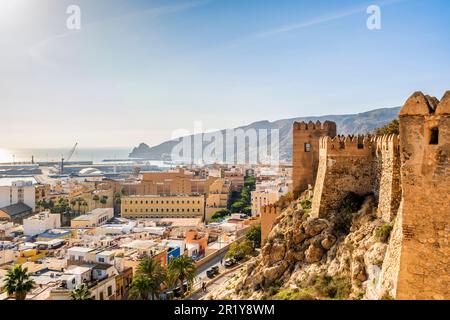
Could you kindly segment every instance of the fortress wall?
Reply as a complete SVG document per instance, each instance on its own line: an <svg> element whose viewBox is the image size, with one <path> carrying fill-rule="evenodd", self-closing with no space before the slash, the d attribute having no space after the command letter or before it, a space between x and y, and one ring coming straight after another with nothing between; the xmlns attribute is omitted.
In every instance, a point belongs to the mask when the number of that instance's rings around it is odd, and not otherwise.
<svg viewBox="0 0 450 320"><path fill-rule="evenodd" d="M437 106L436 99L416 93L408 100L400 113L401 174L403 198L403 236L397 287L397 299L450 299L450 228L449 224L450 218L450 92L448 92Z"/></svg>
<svg viewBox="0 0 450 320"><path fill-rule="evenodd" d="M399 138L395 135L386 135L384 136L374 138L374 144L376 148L376 154L374 166L374 170L376 173L376 182L374 186L375 195L378 197L378 216L387 222L391 222L398 210L401 198L400 173L400 159Z"/></svg>
<svg viewBox="0 0 450 320"><path fill-rule="evenodd" d="M380 299L384 296L397 297L397 285L400 266L400 258L402 246L402 222L403 203L400 203L398 212L395 217L393 230L392 230L388 247L383 263L378 282L376 285L376 296L369 298L374 299Z"/></svg>
<svg viewBox="0 0 450 320"><path fill-rule="evenodd" d="M274 222L281 212L279 208L279 207L273 205L269 205L267 206L263 206L261 209L261 239L264 244L269 234L272 229Z"/></svg>
<svg viewBox="0 0 450 320"><path fill-rule="evenodd" d="M340 207L344 198L350 193L354 193L362 196L373 192L374 177L373 170L373 151L372 144L369 137L363 137L339 136L333 139L329 137L321 138L319 143L320 153L320 158L316 182L314 192L312 215L316 217L325 216L328 212L338 210Z"/></svg>
<svg viewBox="0 0 450 320"><path fill-rule="evenodd" d="M322 124L319 120L315 123L311 122L307 123L303 122L293 124L293 150L292 157L293 171L292 175L293 181L293 189L294 195L298 195L305 190L308 189L308 185L314 185L316 178L317 169L319 164L319 139L324 136L328 136L332 137L336 136L336 123L329 121L327 121Z"/></svg>

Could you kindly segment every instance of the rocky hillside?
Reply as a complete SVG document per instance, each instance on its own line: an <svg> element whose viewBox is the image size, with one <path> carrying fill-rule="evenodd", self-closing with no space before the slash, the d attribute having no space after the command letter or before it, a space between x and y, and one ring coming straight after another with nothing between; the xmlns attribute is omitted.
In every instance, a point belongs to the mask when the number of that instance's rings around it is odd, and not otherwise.
<svg viewBox="0 0 450 320"><path fill-rule="evenodd" d="M243 127L235 128L244 130L253 129L268 129L266 130L278 129L280 138L280 154L281 160L288 161L291 159L292 147L292 124L296 121L314 122L319 121L324 122L328 120L336 122L339 134L362 134L371 132L376 128L380 127L398 117L399 108L383 108L357 114L343 115L332 115L316 117L303 117L280 120L274 122L264 121L259 121ZM145 142L133 149L129 156L132 158L142 158L156 160L170 160L170 155L173 148L178 142L177 140L171 140L150 148Z"/></svg>
<svg viewBox="0 0 450 320"><path fill-rule="evenodd" d="M258 257L252 259L239 276L219 289L209 294L208 299L292 299L296 300L309 299L355 299L370 298L376 282L387 248L389 235L391 228L376 217L376 205L373 197L369 196L364 199L349 199L338 214L333 214L325 219L313 218L309 216L309 209L303 209L302 205L308 207L309 201L297 201L282 212L277 221Z"/></svg>

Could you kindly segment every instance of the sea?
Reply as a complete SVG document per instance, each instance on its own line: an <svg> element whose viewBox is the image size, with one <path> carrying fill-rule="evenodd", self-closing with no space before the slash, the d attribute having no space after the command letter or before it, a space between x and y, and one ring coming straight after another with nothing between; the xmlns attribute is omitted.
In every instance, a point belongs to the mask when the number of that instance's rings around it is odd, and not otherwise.
<svg viewBox="0 0 450 320"><path fill-rule="evenodd" d="M67 160L70 153L71 149L67 148L39 148L17 149L0 148L0 163L16 163L31 162L33 156L35 162L59 162L63 156ZM106 160L127 160L129 154L132 150L132 148L122 147L118 147L114 148L77 148L69 161L91 161L94 163L100 163Z"/></svg>

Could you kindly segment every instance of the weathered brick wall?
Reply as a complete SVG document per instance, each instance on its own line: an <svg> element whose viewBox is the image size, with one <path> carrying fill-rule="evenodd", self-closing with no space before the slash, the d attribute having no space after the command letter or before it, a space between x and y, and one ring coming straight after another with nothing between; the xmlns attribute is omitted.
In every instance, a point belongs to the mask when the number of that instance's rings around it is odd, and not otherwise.
<svg viewBox="0 0 450 320"><path fill-rule="evenodd" d="M269 234L272 229L274 222L280 214L281 213L280 209L276 206L272 205L267 205L269 206L263 206L261 209L261 237L262 243L266 243L265 242Z"/></svg>
<svg viewBox="0 0 450 320"><path fill-rule="evenodd" d="M401 172L403 199L403 234L397 288L397 299L450 299L450 229L449 225L450 217L450 93L448 91L438 106L436 99L416 93L407 101L400 113L400 139L402 163ZM438 130L438 140L433 139L433 130Z"/></svg>
<svg viewBox="0 0 450 320"><path fill-rule="evenodd" d="M392 230L388 247L383 263L378 282L376 285L376 295L369 298L376 299L380 299L384 296L395 297L397 296L397 285L400 266L400 259L402 244L403 233L402 228L402 214L403 210L402 207L403 205L401 201L394 223L393 230Z"/></svg>
<svg viewBox="0 0 450 320"><path fill-rule="evenodd" d="M379 178L376 180L380 182L374 185L374 191L378 198L378 216L388 223L394 218L397 213L401 198L400 171L400 153L398 136L394 135L385 135L374 139L374 144L376 147L376 166L374 166L374 170Z"/></svg>
<svg viewBox="0 0 450 320"><path fill-rule="evenodd" d="M325 137L320 140L320 161L314 193L312 215L316 217L323 216L332 211L339 209L343 200L348 194L352 192L362 196L373 192L374 177L372 164L373 162L372 149L372 145L369 137L342 137L340 136L333 139Z"/></svg>
<svg viewBox="0 0 450 320"><path fill-rule="evenodd" d="M293 172L292 176L293 180L293 185L292 187L295 194L299 194L308 188L308 185L314 185L316 178L317 169L319 164L319 139L324 136L328 136L332 137L336 136L336 125L334 122L328 121L322 124L319 120L315 123L311 122L307 123L303 122L299 123L294 123L293 128L293 145L292 156ZM310 144L310 152L305 150L305 144Z"/></svg>

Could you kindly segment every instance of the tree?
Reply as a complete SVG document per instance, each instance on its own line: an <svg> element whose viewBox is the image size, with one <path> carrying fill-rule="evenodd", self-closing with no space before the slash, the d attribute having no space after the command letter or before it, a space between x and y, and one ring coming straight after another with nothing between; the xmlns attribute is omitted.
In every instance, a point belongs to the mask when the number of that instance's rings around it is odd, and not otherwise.
<svg viewBox="0 0 450 320"><path fill-rule="evenodd" d="M102 196L101 200L100 198L100 202L102 205L106 205L107 203L108 197L106 196Z"/></svg>
<svg viewBox="0 0 450 320"><path fill-rule="evenodd" d="M80 197L77 197L75 200L78 206L78 214L81 214L81 206L83 205L84 201L84 199Z"/></svg>
<svg viewBox="0 0 450 320"><path fill-rule="evenodd" d="M251 227L251 229L247 232L246 237L246 239L250 241L252 243L253 249L254 250L261 247L261 225L255 225Z"/></svg>
<svg viewBox="0 0 450 320"><path fill-rule="evenodd" d="M231 214L230 210L226 209L221 209L217 211L216 211L212 217L211 218L211 222L217 222L222 221L225 217L230 215Z"/></svg>
<svg viewBox="0 0 450 320"><path fill-rule="evenodd" d="M245 177L244 185L248 190L253 191L256 189L256 178L252 176L249 176Z"/></svg>
<svg viewBox="0 0 450 320"><path fill-rule="evenodd" d="M147 257L142 260L139 265L137 269L137 274L139 275L146 276L150 281L149 292L153 301L161 292L161 288L167 278L167 274L165 270L159 262Z"/></svg>
<svg viewBox="0 0 450 320"><path fill-rule="evenodd" d="M389 123L382 127L378 128L374 130L374 135L381 135L394 134L399 135L399 121L396 119L393 120L393 121Z"/></svg>
<svg viewBox="0 0 450 320"><path fill-rule="evenodd" d="M233 258L237 261L239 261L243 259L252 253L255 250L253 250L251 242L247 240L245 240L239 243L235 242L233 242L230 246L230 248L226 255L226 258Z"/></svg>
<svg viewBox="0 0 450 320"><path fill-rule="evenodd" d="M93 300L93 299L89 290L89 289L86 284L82 283L83 284L78 285L70 294L71 299L74 300Z"/></svg>
<svg viewBox="0 0 450 320"><path fill-rule="evenodd" d="M241 201L238 201L234 202L231 206L231 211L234 213L241 213L245 206L245 203Z"/></svg>
<svg viewBox="0 0 450 320"><path fill-rule="evenodd" d="M72 210L74 210L74 206L75 207L77 203L75 199L72 199L70 202L70 203Z"/></svg>
<svg viewBox="0 0 450 320"><path fill-rule="evenodd" d="M86 209L88 206L88 204L85 200L84 202L83 200L82 205L84 208L84 213L86 213Z"/></svg>
<svg viewBox="0 0 450 320"><path fill-rule="evenodd" d="M134 277L132 282L130 286L129 297L127 297L131 300L149 300L149 298L151 291L152 284L150 278L144 275L138 275Z"/></svg>
<svg viewBox="0 0 450 320"><path fill-rule="evenodd" d="M25 300L28 292L31 291L34 285L34 281L30 278L28 272L28 268L23 268L19 265L15 265L12 269L8 271L4 281L4 291L6 291L8 295L15 295L15 300Z"/></svg>
<svg viewBox="0 0 450 320"><path fill-rule="evenodd" d="M184 285L186 281L189 287L191 286L196 276L196 269L194 260L191 258L185 255L175 258L170 261L168 274L170 279L172 283L180 282L180 288L183 295L184 295L185 291Z"/></svg>

